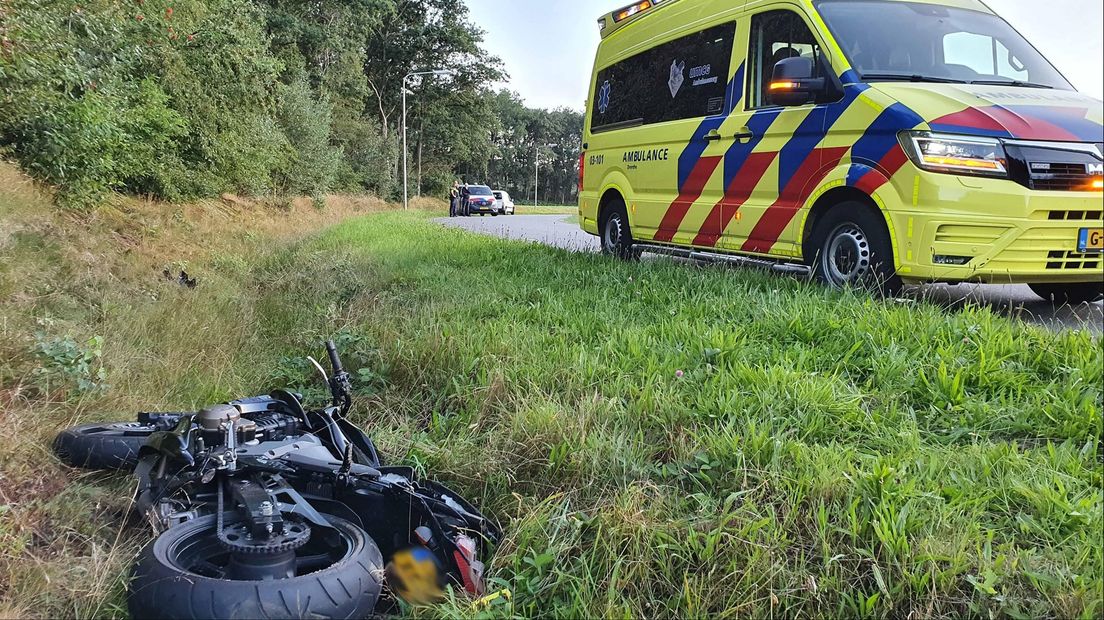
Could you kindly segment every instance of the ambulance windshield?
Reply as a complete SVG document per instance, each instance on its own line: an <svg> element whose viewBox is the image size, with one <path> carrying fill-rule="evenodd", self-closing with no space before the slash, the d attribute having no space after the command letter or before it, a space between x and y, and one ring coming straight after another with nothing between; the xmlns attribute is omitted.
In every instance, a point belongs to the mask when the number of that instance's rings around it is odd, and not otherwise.
<svg viewBox="0 0 1104 620"><path fill-rule="evenodd" d="M1071 86L1042 55L1004 20L995 15L978 11L927 3L878 0L821 0L817 5L820 13L854 68L865 81L901 80L906 81L964 83L1073 90Z"/></svg>

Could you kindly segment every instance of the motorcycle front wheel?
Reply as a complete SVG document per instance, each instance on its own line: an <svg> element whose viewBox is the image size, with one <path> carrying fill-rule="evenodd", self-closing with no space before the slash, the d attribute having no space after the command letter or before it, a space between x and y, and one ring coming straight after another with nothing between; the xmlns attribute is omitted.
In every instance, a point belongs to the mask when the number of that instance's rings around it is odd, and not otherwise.
<svg viewBox="0 0 1104 620"><path fill-rule="evenodd" d="M63 462L73 467L97 470L132 470L137 464L139 451L149 437L158 430L155 426L134 422L114 422L110 423L86 424L67 429L58 434L53 445L54 451Z"/></svg>

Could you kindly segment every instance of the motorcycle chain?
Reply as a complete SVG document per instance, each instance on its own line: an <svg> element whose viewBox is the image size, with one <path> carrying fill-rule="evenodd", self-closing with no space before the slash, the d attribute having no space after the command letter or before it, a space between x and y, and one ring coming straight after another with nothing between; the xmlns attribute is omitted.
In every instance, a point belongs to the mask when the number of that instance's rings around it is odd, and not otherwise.
<svg viewBox="0 0 1104 620"><path fill-rule="evenodd" d="M245 522L234 523L220 533L218 537L223 548L233 553L253 555L275 554L298 550L309 542L311 535L311 529L307 524L288 521L284 526L284 531L279 534L272 534L268 540L261 540L251 537L249 524Z"/></svg>

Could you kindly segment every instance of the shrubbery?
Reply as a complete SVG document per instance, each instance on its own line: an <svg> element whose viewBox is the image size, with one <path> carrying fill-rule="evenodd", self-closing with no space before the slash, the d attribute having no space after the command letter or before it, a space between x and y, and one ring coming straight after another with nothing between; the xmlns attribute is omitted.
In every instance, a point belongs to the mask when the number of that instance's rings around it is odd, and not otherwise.
<svg viewBox="0 0 1104 620"><path fill-rule="evenodd" d="M344 145L332 141L332 108L297 67L287 67L271 52L264 5L245 0L92 0L81 5L55 0L13 0L0 8L0 81L4 86L0 106L0 143L31 173L56 185L63 203L75 206L91 205L110 191L125 191L178 200L230 191L250 194L287 193L319 195L334 188L384 187L377 179L356 178L352 162L342 162ZM356 128L362 143L386 152L377 127L361 121Z"/></svg>
<svg viewBox="0 0 1104 620"><path fill-rule="evenodd" d="M0 156L13 156L28 172L56 186L61 204L87 208L114 190L177 201L229 192L252 195L322 195L330 191L373 192L387 199L400 197L401 84L407 73L448 66L456 71L451 78L411 79L409 136L411 193L443 194L458 174L471 181L494 182L520 196L529 194L538 144L547 169L542 176L542 194L564 202L572 198L583 117L576 112L528 110L515 95L488 98L487 87L503 78L498 61L479 46L485 34L471 22L464 0L360 0L353 2L318 2L314 0L89 0L80 4L61 0L0 0Z"/></svg>

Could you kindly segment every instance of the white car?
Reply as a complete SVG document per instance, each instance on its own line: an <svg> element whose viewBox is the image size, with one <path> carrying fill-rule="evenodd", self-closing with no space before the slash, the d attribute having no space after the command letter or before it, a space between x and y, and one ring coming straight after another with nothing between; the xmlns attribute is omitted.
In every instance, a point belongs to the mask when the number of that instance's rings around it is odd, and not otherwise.
<svg viewBox="0 0 1104 620"><path fill-rule="evenodd" d="M507 192L500 190L494 190L493 192L499 212L505 215L515 215L515 205L509 194Z"/></svg>

